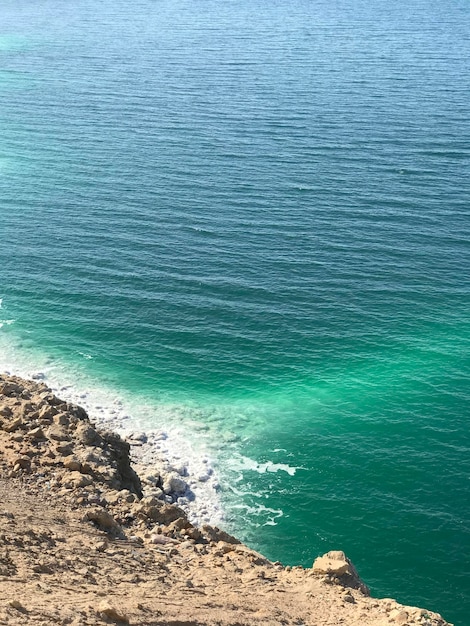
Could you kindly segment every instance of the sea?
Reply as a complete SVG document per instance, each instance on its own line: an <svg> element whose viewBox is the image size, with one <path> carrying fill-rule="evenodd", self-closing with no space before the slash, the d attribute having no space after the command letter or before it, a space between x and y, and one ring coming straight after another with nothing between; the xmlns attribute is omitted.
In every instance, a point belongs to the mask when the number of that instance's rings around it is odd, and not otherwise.
<svg viewBox="0 0 470 626"><path fill-rule="evenodd" d="M167 437L169 452L188 474L197 472L202 458L208 471L199 477L198 518L225 528L274 561L309 567L317 556L331 549L345 550L375 595L433 609L458 626L470 625L470 6L466 0L78 0L1 0L0 13L0 370L44 380L63 396L85 404L91 417Z"/></svg>

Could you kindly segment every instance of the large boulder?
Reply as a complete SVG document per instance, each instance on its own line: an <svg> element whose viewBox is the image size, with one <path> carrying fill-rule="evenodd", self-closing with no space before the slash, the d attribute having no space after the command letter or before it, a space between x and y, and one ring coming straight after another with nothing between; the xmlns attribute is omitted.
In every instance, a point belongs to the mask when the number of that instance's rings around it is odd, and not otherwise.
<svg viewBox="0 0 470 626"><path fill-rule="evenodd" d="M317 575L325 575L339 580L344 586L360 590L365 595L370 595L369 589L360 578L356 569L350 560L343 551L331 551L315 559L312 568L313 573Z"/></svg>

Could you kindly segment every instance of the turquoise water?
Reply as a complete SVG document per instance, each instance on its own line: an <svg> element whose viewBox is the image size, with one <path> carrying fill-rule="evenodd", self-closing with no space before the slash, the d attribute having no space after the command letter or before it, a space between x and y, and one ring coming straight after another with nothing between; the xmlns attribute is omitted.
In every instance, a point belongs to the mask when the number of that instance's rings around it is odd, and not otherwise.
<svg viewBox="0 0 470 626"><path fill-rule="evenodd" d="M117 397L130 407L131 419L150 428L181 428L195 448L211 456L227 527L274 560L309 566L317 555L329 549L345 549L375 594L434 609L460 626L466 626L470 612L469 355L469 177L470 9L464 1L387 3L366 1L225 2L80 0L69 6L54 0L4 0L0 8L0 360L3 368L23 373L40 372L110 415Z"/></svg>

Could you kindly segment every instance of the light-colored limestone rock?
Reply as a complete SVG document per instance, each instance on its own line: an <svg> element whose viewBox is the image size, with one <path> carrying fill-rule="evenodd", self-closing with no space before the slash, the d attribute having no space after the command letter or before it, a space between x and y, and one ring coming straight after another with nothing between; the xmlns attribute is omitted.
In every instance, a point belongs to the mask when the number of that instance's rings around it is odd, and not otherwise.
<svg viewBox="0 0 470 626"><path fill-rule="evenodd" d="M164 493L169 494L184 494L188 487L187 483L179 476L176 474L171 474L166 477L163 485L163 489Z"/></svg>
<svg viewBox="0 0 470 626"><path fill-rule="evenodd" d="M331 551L320 557L319 557L314 561L312 569L315 574L324 574L333 575L338 577L351 572L350 569L350 563L343 551Z"/></svg>

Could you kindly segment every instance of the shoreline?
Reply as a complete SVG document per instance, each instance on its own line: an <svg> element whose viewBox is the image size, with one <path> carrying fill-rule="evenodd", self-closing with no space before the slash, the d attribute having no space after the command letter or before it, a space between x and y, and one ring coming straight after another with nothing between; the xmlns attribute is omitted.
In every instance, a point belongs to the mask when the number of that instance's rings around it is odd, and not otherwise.
<svg viewBox="0 0 470 626"><path fill-rule="evenodd" d="M173 483L173 488L168 483L164 493L174 502L183 508L192 522L199 524L223 524L225 517L219 495L219 479L215 470L213 461L202 440L193 432L186 432L183 426L178 427L172 424L163 424L157 428L151 426L148 422L148 416L142 415L144 407L136 412L130 401L126 401L111 389L107 391L87 385L86 376L83 377L83 388L72 383L72 372L68 377L65 371L64 381L59 381L46 367L40 368L23 363L18 366L7 366L4 361L0 372L47 385L52 392L68 402L82 406L90 417L99 427L113 430L130 443L134 462L138 465L144 477L144 487L151 490L155 482L154 478L155 472L163 477L163 482ZM190 435L197 440L195 446L190 440Z"/></svg>
<svg viewBox="0 0 470 626"><path fill-rule="evenodd" d="M350 626L449 626L440 615L424 609L402 605L389 598L374 599L345 553L335 550L315 559L311 568L285 566L270 561L214 525L195 526L181 507L169 502L162 476L146 482L132 461L131 446L117 434L94 425L83 408L59 398L43 383L0 374L0 496L4 505L0 513L0 623L10 626L24 626L25 621L49 625L95 626L113 623L137 626L274 626L285 625L332 626L345 622Z"/></svg>

